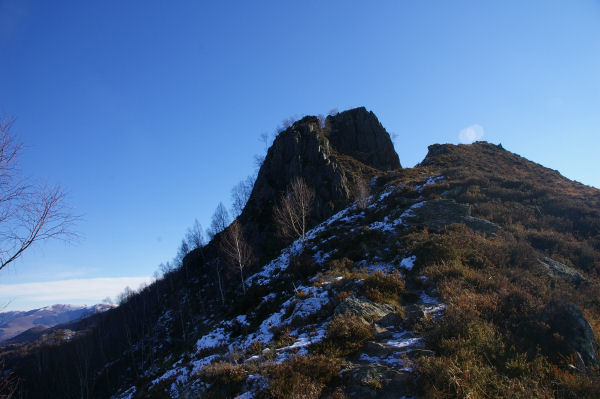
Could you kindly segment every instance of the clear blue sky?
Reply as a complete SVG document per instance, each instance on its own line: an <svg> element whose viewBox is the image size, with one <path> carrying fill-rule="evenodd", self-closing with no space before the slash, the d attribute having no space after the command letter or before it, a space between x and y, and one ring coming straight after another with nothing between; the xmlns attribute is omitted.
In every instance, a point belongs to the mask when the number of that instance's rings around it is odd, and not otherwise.
<svg viewBox="0 0 600 399"><path fill-rule="evenodd" d="M375 1L222 2L204 1L60 1L0 0L0 112L19 118L15 126L27 146L21 162L26 174L60 184L68 191L70 204L84 217L78 228L85 239L75 247L59 243L40 245L0 275L0 299L13 298L12 308L26 308L50 302L93 303L94 298L71 297L46 299L26 295L45 281L150 276L161 262L172 258L187 227L197 218L206 227L219 200L229 204L231 186L254 171L253 155L264 151L258 137L263 132L272 133L282 119L295 115L327 113L332 107L340 110L363 105L375 112L388 131L398 134L395 145L403 166L412 166L424 157L429 143L458 143L461 130L483 132L483 138L586 184L600 187L597 151L600 147L600 3L596 1Z"/></svg>

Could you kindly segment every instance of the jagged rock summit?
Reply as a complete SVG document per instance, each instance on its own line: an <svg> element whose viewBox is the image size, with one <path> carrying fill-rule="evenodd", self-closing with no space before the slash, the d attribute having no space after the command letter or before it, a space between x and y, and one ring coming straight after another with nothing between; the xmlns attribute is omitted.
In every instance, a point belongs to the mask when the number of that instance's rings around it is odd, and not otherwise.
<svg viewBox="0 0 600 399"><path fill-rule="evenodd" d="M361 107L329 116L323 121L314 116L307 116L296 122L277 136L267 154L263 164L259 171L251 196L241 218L243 225L254 225L255 229L261 236L273 234L270 226L273 207L293 179L300 176L315 190L316 198L312 219L313 223L323 220L344 207L352 200L352 192L359 178L367 180L383 172L402 168L389 135L374 114Z"/></svg>

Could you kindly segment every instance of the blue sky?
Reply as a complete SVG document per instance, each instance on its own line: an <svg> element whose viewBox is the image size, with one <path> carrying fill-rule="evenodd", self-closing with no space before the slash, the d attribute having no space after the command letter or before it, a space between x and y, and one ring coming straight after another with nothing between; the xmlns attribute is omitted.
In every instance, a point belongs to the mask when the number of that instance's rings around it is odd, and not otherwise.
<svg viewBox="0 0 600 399"><path fill-rule="evenodd" d="M48 243L34 248L9 269L0 271L0 301L12 300L10 308L19 309L58 302L91 303L122 290L125 277L132 285L152 274L160 262L172 259L187 227L197 218L206 227L219 200L229 205L231 187L254 171L253 155L265 151L258 137L263 131L271 134L284 118L363 106L375 112L388 131L396 134L395 145L403 166L412 166L425 156L429 143L458 143L461 131L471 137L475 134L590 186L600 187L596 153L600 145L600 5L597 1L452 1L389 1L367 2L341 1L264 2L64 1L0 0L0 112L18 118L15 127L27 147L20 161L25 174L63 185L76 212L84 216L78 227L83 239L78 244ZM103 288L111 277L116 282L111 292L75 296L71 288L86 278L90 288L101 279ZM43 282L64 283L64 297L33 296Z"/></svg>

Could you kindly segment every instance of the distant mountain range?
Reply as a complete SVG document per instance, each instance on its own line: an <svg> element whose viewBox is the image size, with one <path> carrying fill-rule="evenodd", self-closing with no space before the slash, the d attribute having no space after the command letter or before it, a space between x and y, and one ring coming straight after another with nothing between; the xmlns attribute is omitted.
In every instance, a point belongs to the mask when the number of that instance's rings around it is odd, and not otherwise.
<svg viewBox="0 0 600 399"><path fill-rule="evenodd" d="M102 312L112 308L112 305L102 304L98 304L91 306L79 306L58 304L28 311L13 311L0 313L0 342L8 340L32 328L39 331L52 327L58 324L64 323L80 319L96 313Z"/></svg>

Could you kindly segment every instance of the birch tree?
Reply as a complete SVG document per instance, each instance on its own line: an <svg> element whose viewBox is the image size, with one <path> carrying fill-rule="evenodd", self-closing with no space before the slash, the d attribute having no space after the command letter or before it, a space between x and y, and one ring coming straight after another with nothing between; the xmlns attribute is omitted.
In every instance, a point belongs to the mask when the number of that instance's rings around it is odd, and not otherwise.
<svg viewBox="0 0 600 399"><path fill-rule="evenodd" d="M299 237L304 241L315 196L314 190L308 186L302 178L295 178L281 198L279 205L274 208L274 220L280 234L283 238L295 239Z"/></svg>
<svg viewBox="0 0 600 399"><path fill-rule="evenodd" d="M253 252L251 247L246 240L243 234L243 230L241 225L236 219L225 231L222 237L221 237L219 245L222 253L229 264L237 268L240 275L243 292L245 293L246 289L244 277L244 269L253 261Z"/></svg>

